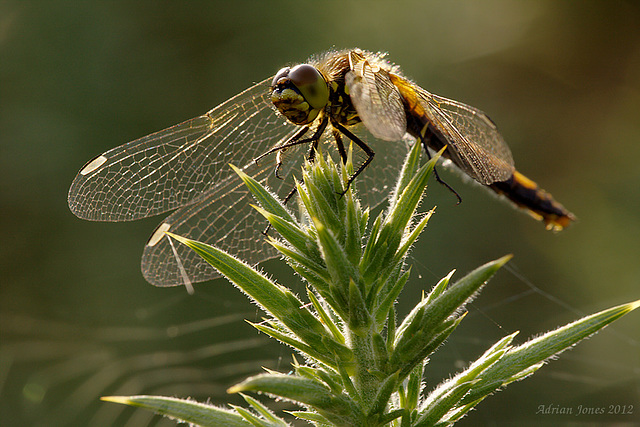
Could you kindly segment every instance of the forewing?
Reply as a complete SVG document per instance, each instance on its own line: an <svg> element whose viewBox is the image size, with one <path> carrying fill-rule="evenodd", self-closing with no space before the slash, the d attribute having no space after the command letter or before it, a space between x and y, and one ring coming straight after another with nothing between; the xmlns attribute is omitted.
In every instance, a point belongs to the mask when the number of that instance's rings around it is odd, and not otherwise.
<svg viewBox="0 0 640 427"><path fill-rule="evenodd" d="M203 115L107 151L87 164L76 177L71 186L68 199L71 211L80 218L103 221L127 221L155 215L183 206L209 192L213 187L226 180L233 174L228 164L245 165L293 132L297 128L276 115L270 106L269 94L270 78L255 85L225 102Z"/></svg>
<svg viewBox="0 0 640 427"><path fill-rule="evenodd" d="M350 98L361 120L374 137L389 141L395 141L403 138L406 132L406 117L400 93L394 84L390 80L388 71L370 62L361 52L353 51L350 54L351 69L345 77L345 82L348 89Z"/></svg>
<svg viewBox="0 0 640 427"><path fill-rule="evenodd" d="M486 185L510 178L514 170L514 161L509 148L494 124L484 112L465 104L435 95L420 89L419 94L420 101L436 131L445 139L452 154L451 159L457 166L477 181Z"/></svg>

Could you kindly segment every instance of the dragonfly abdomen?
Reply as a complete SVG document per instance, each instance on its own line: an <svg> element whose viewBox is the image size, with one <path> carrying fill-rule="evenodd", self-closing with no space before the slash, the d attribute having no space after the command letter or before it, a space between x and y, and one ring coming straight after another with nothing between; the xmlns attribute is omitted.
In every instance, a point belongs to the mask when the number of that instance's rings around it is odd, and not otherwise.
<svg viewBox="0 0 640 427"><path fill-rule="evenodd" d="M568 226L571 222L575 220L575 216L554 199L549 193L539 187L536 183L515 170L513 174L507 181L496 182L487 186L497 193L503 195L535 218L544 222L547 228L558 231Z"/></svg>
<svg viewBox="0 0 640 427"><path fill-rule="evenodd" d="M548 229L559 231L566 227L575 220L575 216L554 199L549 193L542 189L533 181L514 169L510 177L503 181L498 181L488 184L483 184L495 192L506 197L518 207L522 209L536 219L543 221ZM432 126L428 119L423 115L412 113L408 110L407 131L419 141L423 141L432 151L438 151L448 145L446 140L438 130ZM457 153L448 147L443 153L443 157L447 158L464 171L460 166L461 161Z"/></svg>

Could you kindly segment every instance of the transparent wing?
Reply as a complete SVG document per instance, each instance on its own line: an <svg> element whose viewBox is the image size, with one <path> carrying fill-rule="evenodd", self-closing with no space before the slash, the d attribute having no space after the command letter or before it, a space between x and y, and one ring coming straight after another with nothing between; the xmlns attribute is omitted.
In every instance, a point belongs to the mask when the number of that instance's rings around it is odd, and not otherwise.
<svg viewBox="0 0 640 427"><path fill-rule="evenodd" d="M477 181L486 185L510 178L514 170L514 161L509 148L494 124L484 112L468 105L432 94L414 85L418 93L422 106L435 129L446 141L453 163Z"/></svg>
<svg viewBox="0 0 640 427"><path fill-rule="evenodd" d="M142 262L142 271L148 281L159 286L181 285L183 281L179 267L168 240L162 237L165 230L217 246L253 265L278 255L261 233L268 223L249 205L255 202L242 183L234 174L198 199L174 212L160 225L145 247ZM374 138L362 124L350 128L354 133L372 147L378 156L358 178L354 184L364 204L373 208L386 199L390 192L407 153L407 144L404 140L394 144ZM244 169L248 174L266 185L283 199L294 186L290 175L299 173L305 155L309 148L308 144L288 148L280 172L285 179L277 179L274 174L274 154L264 159L257 165L251 163ZM216 278L220 275L192 251L180 244L174 246L190 281L197 282ZM329 128L320 140L323 155L330 154L336 162L341 161L331 132ZM354 145L354 162L364 158L358 147ZM294 209L295 203L291 199L289 206Z"/></svg>
<svg viewBox="0 0 640 427"><path fill-rule="evenodd" d="M229 162L241 167L251 163L253 159L284 139L297 129L271 110L268 92L270 77L216 107L206 114L107 151L90 162L81 170L72 183L68 198L70 209L74 214L83 219L104 221L127 221L151 216L177 208L197 199L234 174L228 166Z"/></svg>
<svg viewBox="0 0 640 427"><path fill-rule="evenodd" d="M399 89L391 81L388 72L375 64L371 64L361 52L351 50L350 54L351 71L347 73L345 80L349 93L350 98L361 120L374 137L389 141L394 141L402 139L407 130L406 117Z"/></svg>

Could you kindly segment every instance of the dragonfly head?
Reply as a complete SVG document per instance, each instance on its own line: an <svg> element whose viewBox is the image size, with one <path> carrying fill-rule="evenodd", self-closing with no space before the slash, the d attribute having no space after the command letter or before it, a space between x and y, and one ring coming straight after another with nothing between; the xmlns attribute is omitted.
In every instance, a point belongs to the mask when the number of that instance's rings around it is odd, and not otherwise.
<svg viewBox="0 0 640 427"><path fill-rule="evenodd" d="M301 64L292 68L286 67L279 70L272 81L271 90L271 99L276 108L289 120L296 125L306 125L314 121L327 104L329 99L329 89L326 81L322 74L314 67L308 64Z"/></svg>

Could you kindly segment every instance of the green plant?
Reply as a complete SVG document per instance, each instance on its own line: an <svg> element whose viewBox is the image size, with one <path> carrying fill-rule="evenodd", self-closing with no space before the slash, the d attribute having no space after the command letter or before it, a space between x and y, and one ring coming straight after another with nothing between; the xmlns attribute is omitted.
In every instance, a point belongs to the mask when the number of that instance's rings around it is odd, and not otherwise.
<svg viewBox="0 0 640 427"><path fill-rule="evenodd" d="M329 159L320 158L313 164L307 164L297 190L303 210L299 219L295 218L275 196L247 175L236 170L260 205L259 210L281 238L269 237L271 244L281 252L288 263L306 282L308 303L241 261L211 246L173 235L175 239L192 248L267 312L265 322L252 326L290 346L303 356L304 363L293 359L294 374L270 372L252 377L230 388L230 392L257 392L292 401L306 409L290 413L318 426L424 426L452 424L490 394L510 383L527 377L541 367L546 359L564 350L635 308L638 304L627 304L589 316L518 346L512 344L515 333L502 338L467 368L425 394L422 379L427 359L457 327L465 316L464 307L496 271L512 257L508 256L486 264L450 285L453 272L438 282L401 322L397 324L394 304L410 274L404 259L434 211L418 215L417 209L436 160L432 159L420 168L421 148L417 145L409 154L386 212L379 215L368 230L369 210L361 208L351 189L343 190L352 166L340 169ZM186 422L212 426L284 426L288 424L256 400L243 394L251 409L236 407L225 409L192 401L154 396L109 397L104 400L144 407Z"/></svg>

